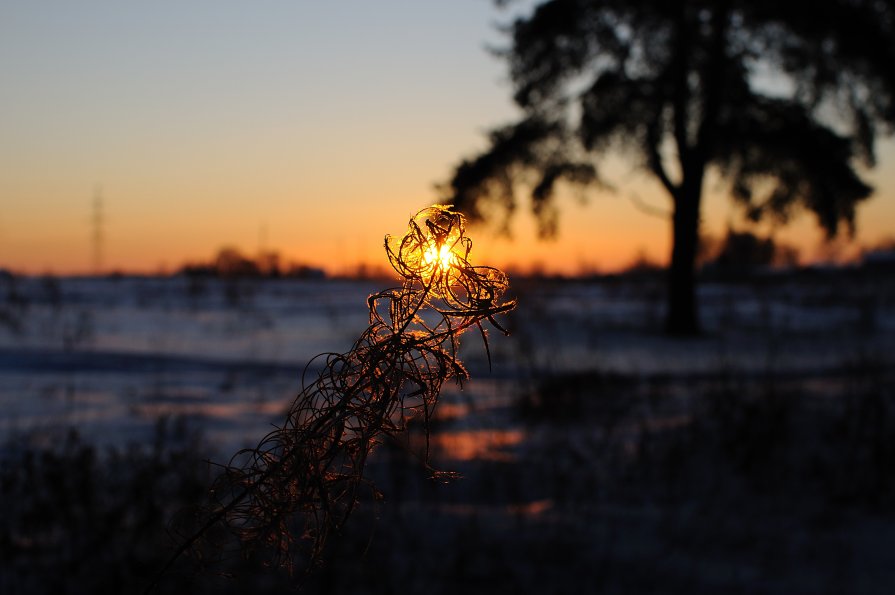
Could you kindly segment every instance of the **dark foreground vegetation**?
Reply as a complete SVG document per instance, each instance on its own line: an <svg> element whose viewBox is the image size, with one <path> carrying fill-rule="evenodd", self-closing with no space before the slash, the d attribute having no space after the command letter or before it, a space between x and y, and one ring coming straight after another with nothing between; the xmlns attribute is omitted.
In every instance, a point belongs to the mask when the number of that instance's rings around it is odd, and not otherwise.
<svg viewBox="0 0 895 595"><path fill-rule="evenodd" d="M705 336L684 341L662 337L662 276L650 271L590 280L513 280L520 307L510 320L512 338L491 341L492 375L482 354L468 353L473 379L462 392L448 390L431 422L433 465L463 476L447 483L430 479L418 456L426 437L412 423L409 444L386 444L377 449L365 468L382 498L369 491L343 532L328 539L325 563L309 576L292 576L264 565L267 551L218 559L232 544L213 535L200 557L183 557L161 577L156 593L284 593L301 583L308 594L456 593L892 593L895 577L895 367L892 360L895 293L889 260L858 268L736 275L703 286ZM184 280L141 280L20 280L6 285L4 351L0 353L1 391L23 390L4 401L9 419L28 420L27 403L42 422L18 432L8 419L0 455L0 593L139 593L152 581L192 524L218 468L205 460L226 461L213 437L251 416L244 402L275 403L291 365L243 358L234 370L219 350L229 335L256 333L262 346L274 321L300 329L283 337L284 346L314 329L329 343L340 333L341 308L354 313L368 286L310 281L260 283L237 304L226 300L225 284L210 281L206 291L192 296ZM120 319L140 328L170 328L181 339L198 317L211 360L196 362L177 353L114 353L104 342ZM44 413L68 399L81 436L48 424ZM133 429L144 414L170 411L149 440ZM212 418L206 410L236 403L232 416ZM129 445L102 434L116 428L135 441ZM121 343L133 347L137 333L124 328ZM285 306L304 303L300 318ZM357 320L349 316L343 322L355 334ZM155 346L171 339L159 329Z"/></svg>
<svg viewBox="0 0 895 595"><path fill-rule="evenodd" d="M819 383L804 379L738 377L736 373L674 380L589 372L540 377L519 395L508 414L525 428L523 441L483 450L475 458L438 462L464 476L447 484L430 480L416 457L400 446L381 448L371 463L372 476L385 499L363 502L345 533L331 540L327 563L309 577L293 577L240 556L205 566L200 559L182 560L163 577L158 593L281 593L302 581L307 593L733 593L889 593L895 583L890 545L895 537L895 381L892 372L868 359ZM211 477L200 438L163 420L152 445L99 451L76 435L22 437L3 446L0 530L0 590L6 594L136 592L145 587L173 550L177 534L189 528L190 508L201 499ZM449 436L455 421L442 420L433 437L437 459L440 431Z"/></svg>

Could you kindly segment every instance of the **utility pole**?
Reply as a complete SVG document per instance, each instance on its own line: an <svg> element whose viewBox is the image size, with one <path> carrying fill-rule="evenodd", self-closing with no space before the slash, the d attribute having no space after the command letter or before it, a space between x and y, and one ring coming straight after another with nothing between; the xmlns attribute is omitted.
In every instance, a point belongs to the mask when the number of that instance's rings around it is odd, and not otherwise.
<svg viewBox="0 0 895 595"><path fill-rule="evenodd" d="M267 242L268 230L267 223L265 222L260 225L259 230L258 253L259 257L263 256L267 250Z"/></svg>
<svg viewBox="0 0 895 595"><path fill-rule="evenodd" d="M101 274L103 267L104 222L102 190L100 186L97 186L94 191L91 222L92 224L92 257L93 273L97 275Z"/></svg>

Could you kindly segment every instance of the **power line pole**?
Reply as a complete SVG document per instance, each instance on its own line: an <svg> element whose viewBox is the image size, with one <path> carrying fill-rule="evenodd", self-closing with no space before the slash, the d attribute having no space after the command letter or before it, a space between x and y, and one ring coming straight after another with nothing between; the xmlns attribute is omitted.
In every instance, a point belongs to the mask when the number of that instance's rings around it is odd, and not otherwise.
<svg viewBox="0 0 895 595"><path fill-rule="evenodd" d="M92 255L93 273L97 275L101 274L103 266L104 220L102 190L100 186L96 186L94 193L92 212Z"/></svg>
<svg viewBox="0 0 895 595"><path fill-rule="evenodd" d="M267 244L268 230L267 223L265 222L260 225L259 232L258 252L259 256L263 256L267 250Z"/></svg>

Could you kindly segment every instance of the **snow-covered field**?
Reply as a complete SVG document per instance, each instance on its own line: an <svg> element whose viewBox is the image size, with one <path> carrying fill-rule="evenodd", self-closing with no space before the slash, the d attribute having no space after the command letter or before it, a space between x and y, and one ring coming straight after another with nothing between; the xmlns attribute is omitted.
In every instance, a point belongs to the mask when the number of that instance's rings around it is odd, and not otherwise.
<svg viewBox="0 0 895 595"><path fill-rule="evenodd" d="M366 469L385 501L361 505L334 546L331 559L312 580L309 592L618 593L891 593L895 587L895 474L895 285L890 276L820 271L734 284L705 284L700 290L705 336L679 341L662 336L662 280L649 277L572 282L513 280L520 307L503 321L513 336L490 335L491 364L474 333L464 337L463 356L473 380L444 390L429 441L435 467L460 472L462 479L445 484L431 480L418 457L427 437L412 429L407 447L385 445L375 453ZM93 465L88 444L100 446L151 445L164 418L198 433L211 458L221 460L266 434L301 387L303 369L320 352L345 352L367 325L366 297L386 283L342 280L199 281L182 278L52 279L0 277L0 436L8 450L0 461L7 515L0 519L0 540L15 563L0 569L0 591L40 593L54 583L45 568L82 567L79 592L99 592L108 568L143 569L115 584L133 588L164 560L161 531L179 500L163 500L185 485L205 491L205 479L175 473L190 457L155 449L111 458L111 471ZM245 584L171 578L170 592L283 592L265 568ZM50 449L51 455L32 457L21 445ZM63 438L71 427L78 429L80 441Z"/></svg>
<svg viewBox="0 0 895 595"><path fill-rule="evenodd" d="M64 279L6 278L5 324L0 325L0 427L2 437L72 426L99 443L147 440L158 416L184 417L223 450L246 445L261 437L300 389L303 368L320 352L345 352L367 324L366 296L384 287L384 282L330 280L220 281L171 278ZM643 379L694 379L734 373L751 377L770 374L823 384L850 367L870 363L890 366L895 358L895 310L892 293L880 292L878 286L835 288L822 279L789 279L774 285L707 285L701 288L706 337L685 341L661 337L662 293L656 281L520 282L517 291L521 306L504 321L513 336L490 333L491 369L481 342L471 333L464 341L464 359L474 378L461 392L448 388L442 415L457 420L470 412L506 408L537 379L572 373L594 372ZM513 431L511 419L464 420L478 432L482 425Z"/></svg>

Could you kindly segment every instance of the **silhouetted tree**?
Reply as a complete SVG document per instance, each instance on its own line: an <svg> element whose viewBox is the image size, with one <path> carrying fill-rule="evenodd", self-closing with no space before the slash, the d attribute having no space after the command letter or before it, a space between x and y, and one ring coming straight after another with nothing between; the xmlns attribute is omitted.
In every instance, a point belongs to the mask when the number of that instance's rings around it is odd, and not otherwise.
<svg viewBox="0 0 895 595"><path fill-rule="evenodd" d="M261 274L258 263L243 255L238 249L230 247L225 247L220 250L215 258L213 266L218 276L227 278L240 277L259 277Z"/></svg>
<svg viewBox="0 0 895 595"><path fill-rule="evenodd" d="M596 168L599 158L615 150L633 158L663 185L671 200L673 244L668 277L667 332L690 335L699 331L695 294L695 259L698 248L700 205L707 172L714 171L753 220L769 214L784 222L799 206L813 212L828 235L835 236L843 225L853 232L855 205L873 191L856 173L856 162L874 165L874 139L878 133L890 133L895 117L895 0L675 0L552 0L538 5L530 15L518 18L510 27L511 46L499 53L508 61L515 101L525 114L518 122L492 131L488 150L458 164L442 198L475 219L494 216L494 206L510 214L517 202L515 188L520 181L531 186L532 206L546 237L556 233L554 189L560 179L584 186L602 181Z"/></svg>
<svg viewBox="0 0 895 595"><path fill-rule="evenodd" d="M770 266L774 262L777 249L774 241L770 238L762 238L749 231L737 231L730 227L719 252L714 260L707 264L709 268L723 277L730 278L747 277L758 269Z"/></svg>
<svg viewBox="0 0 895 595"><path fill-rule="evenodd" d="M261 251L256 258L255 261L259 274L265 277L274 278L279 278L282 274L281 257L278 251Z"/></svg>

